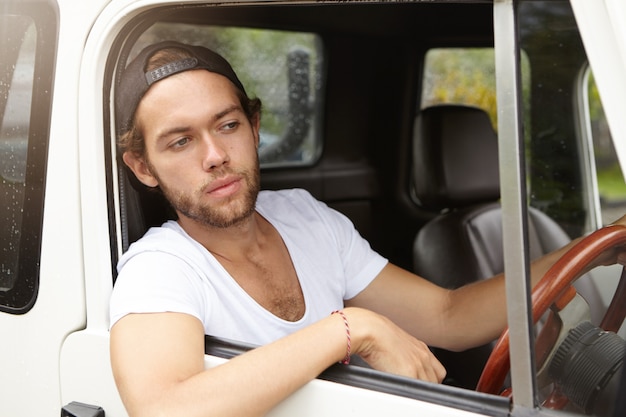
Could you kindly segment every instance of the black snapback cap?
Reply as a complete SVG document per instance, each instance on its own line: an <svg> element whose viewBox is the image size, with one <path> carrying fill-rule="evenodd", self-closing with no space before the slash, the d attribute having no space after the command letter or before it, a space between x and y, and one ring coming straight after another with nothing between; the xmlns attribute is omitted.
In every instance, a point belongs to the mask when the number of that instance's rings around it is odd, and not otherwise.
<svg viewBox="0 0 626 417"><path fill-rule="evenodd" d="M196 69L204 69L225 76L240 90L245 94L245 89L229 63L219 54L203 46L185 44L173 41L166 41L151 45L143 49L131 62L122 73L115 97L115 104L116 120L118 124L118 133L122 134L130 129L135 113L140 101L152 84L167 77L184 71ZM191 57L171 62L151 71L146 71L147 63L157 51L171 48L181 49L187 51Z"/></svg>

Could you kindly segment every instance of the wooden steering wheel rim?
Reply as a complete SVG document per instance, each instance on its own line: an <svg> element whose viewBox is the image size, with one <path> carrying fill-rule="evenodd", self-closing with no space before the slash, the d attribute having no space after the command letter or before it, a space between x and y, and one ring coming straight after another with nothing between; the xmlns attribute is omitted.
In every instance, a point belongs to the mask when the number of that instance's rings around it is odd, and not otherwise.
<svg viewBox="0 0 626 417"><path fill-rule="evenodd" d="M532 292L532 306L533 320L535 324L554 302L567 295L570 285L584 272L586 267L603 253L612 248L626 243L626 227L619 225L610 225L594 232L577 243L552 266L534 288ZM499 338L484 368L476 388L480 392L498 394L501 389L510 367L509 346L509 329L507 328ZM615 316L613 309L616 303L612 303L604 317Z"/></svg>

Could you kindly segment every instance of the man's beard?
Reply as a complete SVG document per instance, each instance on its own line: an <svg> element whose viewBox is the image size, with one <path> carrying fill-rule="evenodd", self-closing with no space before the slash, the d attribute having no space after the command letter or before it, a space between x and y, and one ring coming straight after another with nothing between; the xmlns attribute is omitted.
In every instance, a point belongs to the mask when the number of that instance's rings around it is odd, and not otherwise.
<svg viewBox="0 0 626 417"><path fill-rule="evenodd" d="M179 215L182 215L206 226L218 228L226 228L240 224L251 216L255 210L257 197L260 190L260 174L258 168L251 171L246 170L236 171L224 169L212 174L210 179L192 194L186 193L171 189L161 181L155 171L151 168L152 173L159 183L161 190L166 198ZM199 203L206 187L211 181L230 173L234 173L241 178L245 185L246 193L240 198L232 197L225 200L218 207Z"/></svg>

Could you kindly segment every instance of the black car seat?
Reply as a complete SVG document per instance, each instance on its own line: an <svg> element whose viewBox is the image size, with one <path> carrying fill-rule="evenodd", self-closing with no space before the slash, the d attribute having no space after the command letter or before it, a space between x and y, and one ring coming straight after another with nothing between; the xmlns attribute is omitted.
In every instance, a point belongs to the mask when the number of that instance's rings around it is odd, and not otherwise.
<svg viewBox="0 0 626 417"><path fill-rule="evenodd" d="M446 288L455 288L504 272L500 199L497 137L487 113L477 108L458 105L440 105L424 109L416 117L413 136L413 178L415 197L423 208L439 213L419 231L414 242L414 271L419 275ZM448 371L447 383L467 388L474 389L492 348L492 344L457 353L434 348L435 353ZM556 222L537 209L528 207L528 227L530 259L535 259L568 243L571 239ZM599 293L591 280L580 278L576 285L579 292L593 305L601 305Z"/></svg>

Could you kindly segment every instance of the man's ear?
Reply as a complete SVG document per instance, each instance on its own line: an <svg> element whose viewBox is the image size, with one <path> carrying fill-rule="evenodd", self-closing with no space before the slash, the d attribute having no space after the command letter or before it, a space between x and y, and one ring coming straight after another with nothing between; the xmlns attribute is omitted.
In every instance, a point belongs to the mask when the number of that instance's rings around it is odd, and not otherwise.
<svg viewBox="0 0 626 417"><path fill-rule="evenodd" d="M155 187L159 185L157 180L155 176L151 172L148 165L143 157L137 155L129 151L123 153L123 160L127 166L131 169L139 181L148 187Z"/></svg>

